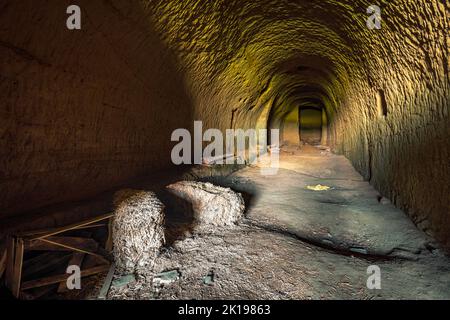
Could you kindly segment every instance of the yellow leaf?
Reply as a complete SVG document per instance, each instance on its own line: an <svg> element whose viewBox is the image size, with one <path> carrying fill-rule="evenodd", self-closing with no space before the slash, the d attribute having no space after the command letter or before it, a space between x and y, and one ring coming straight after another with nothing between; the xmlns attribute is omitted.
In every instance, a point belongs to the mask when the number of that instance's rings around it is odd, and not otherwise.
<svg viewBox="0 0 450 320"><path fill-rule="evenodd" d="M329 186L324 186L326 185L317 184L319 185L311 186L307 186L306 188L310 190L317 191L323 191L331 189Z"/></svg>

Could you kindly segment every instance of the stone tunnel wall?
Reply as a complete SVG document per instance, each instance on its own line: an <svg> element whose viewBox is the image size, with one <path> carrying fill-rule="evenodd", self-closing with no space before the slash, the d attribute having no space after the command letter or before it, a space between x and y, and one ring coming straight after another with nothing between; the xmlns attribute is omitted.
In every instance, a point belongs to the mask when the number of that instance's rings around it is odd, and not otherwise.
<svg viewBox="0 0 450 320"><path fill-rule="evenodd" d="M407 213L419 227L435 236L450 249L450 208L449 195L450 189L449 150L450 128L449 123L450 96L449 63L448 56L449 4L444 5L444 1L397 1L398 5L391 4L386 6L383 15L383 28L373 36L366 38L367 44L356 54L369 57L364 62L366 70L362 78L354 81L344 111L337 117L336 130L342 133L341 138L335 137L335 144L338 151L343 153L352 161L355 166L379 191Z"/></svg>
<svg viewBox="0 0 450 320"><path fill-rule="evenodd" d="M282 124L280 138L282 141L282 143L294 145L299 145L300 141L299 128L299 112L298 107L294 109L287 115Z"/></svg>
<svg viewBox="0 0 450 320"><path fill-rule="evenodd" d="M175 57L155 35L152 24L143 16L141 7L131 1L127 6L126 16L108 1L66 1L56 0L40 2L34 0L0 1L0 122L1 165L0 170L0 218L57 202L81 199L109 189L168 165L170 161L170 135L173 129L188 126L192 121L193 108ZM66 8L76 2L82 7L82 30L70 31L66 28Z"/></svg>
<svg viewBox="0 0 450 320"><path fill-rule="evenodd" d="M2 1L0 18L7 23L0 30L1 79L2 95L2 170L1 201L4 214L16 212L38 205L85 195L151 171L169 163L170 133L172 128L189 126L192 120L202 120L204 128L263 128L281 125L294 106L320 103L325 107L329 124L329 142L335 151L345 154L359 171L384 195L390 198L419 224L445 242L450 240L449 183L449 120L448 27L449 4L442 0L381 0L377 3L382 9L382 30L368 30L366 9L373 1L337 0L306 1L276 0L240 1L236 0L70 1L51 0L39 7L32 1L10 1ZM65 30L65 8L73 2L79 4L85 14L83 30L77 33Z"/></svg>
<svg viewBox="0 0 450 320"><path fill-rule="evenodd" d="M370 1L331 0L313 1L262 0L249 2L216 0L207 4L201 1L158 1L144 6L156 22L157 28L165 42L176 51L183 62L195 103L197 117L203 120L206 127L226 128L233 127L245 128L269 126L281 127L284 119L291 111L293 106L319 101L326 107L330 126L330 144L336 152L345 154L359 171L385 196L407 212L420 227L434 235L444 243L450 240L449 180L448 160L449 119L448 28L449 4L442 1L411 0L379 1L382 12L382 30L370 30L366 25ZM377 101L377 94L381 93L385 101Z"/></svg>

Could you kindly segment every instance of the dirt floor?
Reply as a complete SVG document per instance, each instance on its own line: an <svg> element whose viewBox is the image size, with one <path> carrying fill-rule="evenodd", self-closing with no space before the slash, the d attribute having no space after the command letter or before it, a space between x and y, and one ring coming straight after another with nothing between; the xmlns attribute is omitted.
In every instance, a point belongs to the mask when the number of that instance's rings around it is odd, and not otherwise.
<svg viewBox="0 0 450 320"><path fill-rule="evenodd" d="M427 235L417 229L405 214L379 195L353 168L345 157L332 154L324 148L307 146L286 148L281 152L279 173L272 176L262 176L258 166L248 167L226 176L201 178L243 193L246 203L246 217L234 227L201 234L191 234L183 221L174 219L168 226L168 245L157 259L154 269L123 286L117 284L110 289L107 299L450 299L450 259L444 255ZM381 289L367 289L366 282L368 278L367 268L372 265L380 266L381 273ZM164 283L154 281L156 273L175 270L176 277ZM102 281L100 277L96 287L88 296L95 298ZM330 188L327 190L310 190L319 184ZM115 280L128 281L115 274Z"/></svg>

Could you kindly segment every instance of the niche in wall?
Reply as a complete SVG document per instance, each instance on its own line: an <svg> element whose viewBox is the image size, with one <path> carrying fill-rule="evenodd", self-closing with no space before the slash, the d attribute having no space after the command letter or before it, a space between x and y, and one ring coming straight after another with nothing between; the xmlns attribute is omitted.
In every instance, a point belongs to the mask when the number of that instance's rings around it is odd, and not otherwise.
<svg viewBox="0 0 450 320"><path fill-rule="evenodd" d="M313 145L317 145L321 144L322 134L322 110L319 108L301 108L300 111L300 136L302 141L309 144Z"/></svg>
<svg viewBox="0 0 450 320"><path fill-rule="evenodd" d="M380 89L377 91L376 100L378 115L381 117L386 117L388 112L386 99L385 95L384 90Z"/></svg>

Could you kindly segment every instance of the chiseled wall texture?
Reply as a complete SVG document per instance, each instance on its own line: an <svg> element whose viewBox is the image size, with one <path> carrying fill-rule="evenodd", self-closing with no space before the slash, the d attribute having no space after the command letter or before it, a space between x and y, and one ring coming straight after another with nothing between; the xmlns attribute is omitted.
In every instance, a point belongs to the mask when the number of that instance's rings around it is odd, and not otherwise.
<svg viewBox="0 0 450 320"><path fill-rule="evenodd" d="M0 216L4 217L60 201L82 199L124 183L133 178L148 174L170 164L171 136L172 129L189 126L193 108L182 75L177 68L176 58L155 35L151 23L146 20L138 3L129 1L126 14L119 11L108 1L60 1L11 0L0 2L0 167ZM81 31L69 31L66 27L66 7L77 2L83 10Z"/></svg>
<svg viewBox="0 0 450 320"><path fill-rule="evenodd" d="M407 212L417 224L450 246L449 171L449 64L448 57L449 3L443 0L381 0L377 3L382 9L382 30L371 30L366 27L367 9L372 0L254 0L141 0L69 1L51 0L38 4L31 0L4 0L0 6L1 120L1 190L2 215L17 213L41 205L88 195L169 164L170 133L173 128L189 126L194 119L204 121L204 127L225 128L281 127L294 106L316 104L325 106L330 127L329 143L335 151L346 155L360 172L382 193ZM65 8L73 3L83 8L83 30L74 32L65 29ZM381 89L384 94L386 111L384 115L377 97Z"/></svg>
<svg viewBox="0 0 450 320"><path fill-rule="evenodd" d="M299 112L298 108L294 108L285 118L280 129L280 139L282 143L294 145L299 145L300 141L299 126Z"/></svg>

